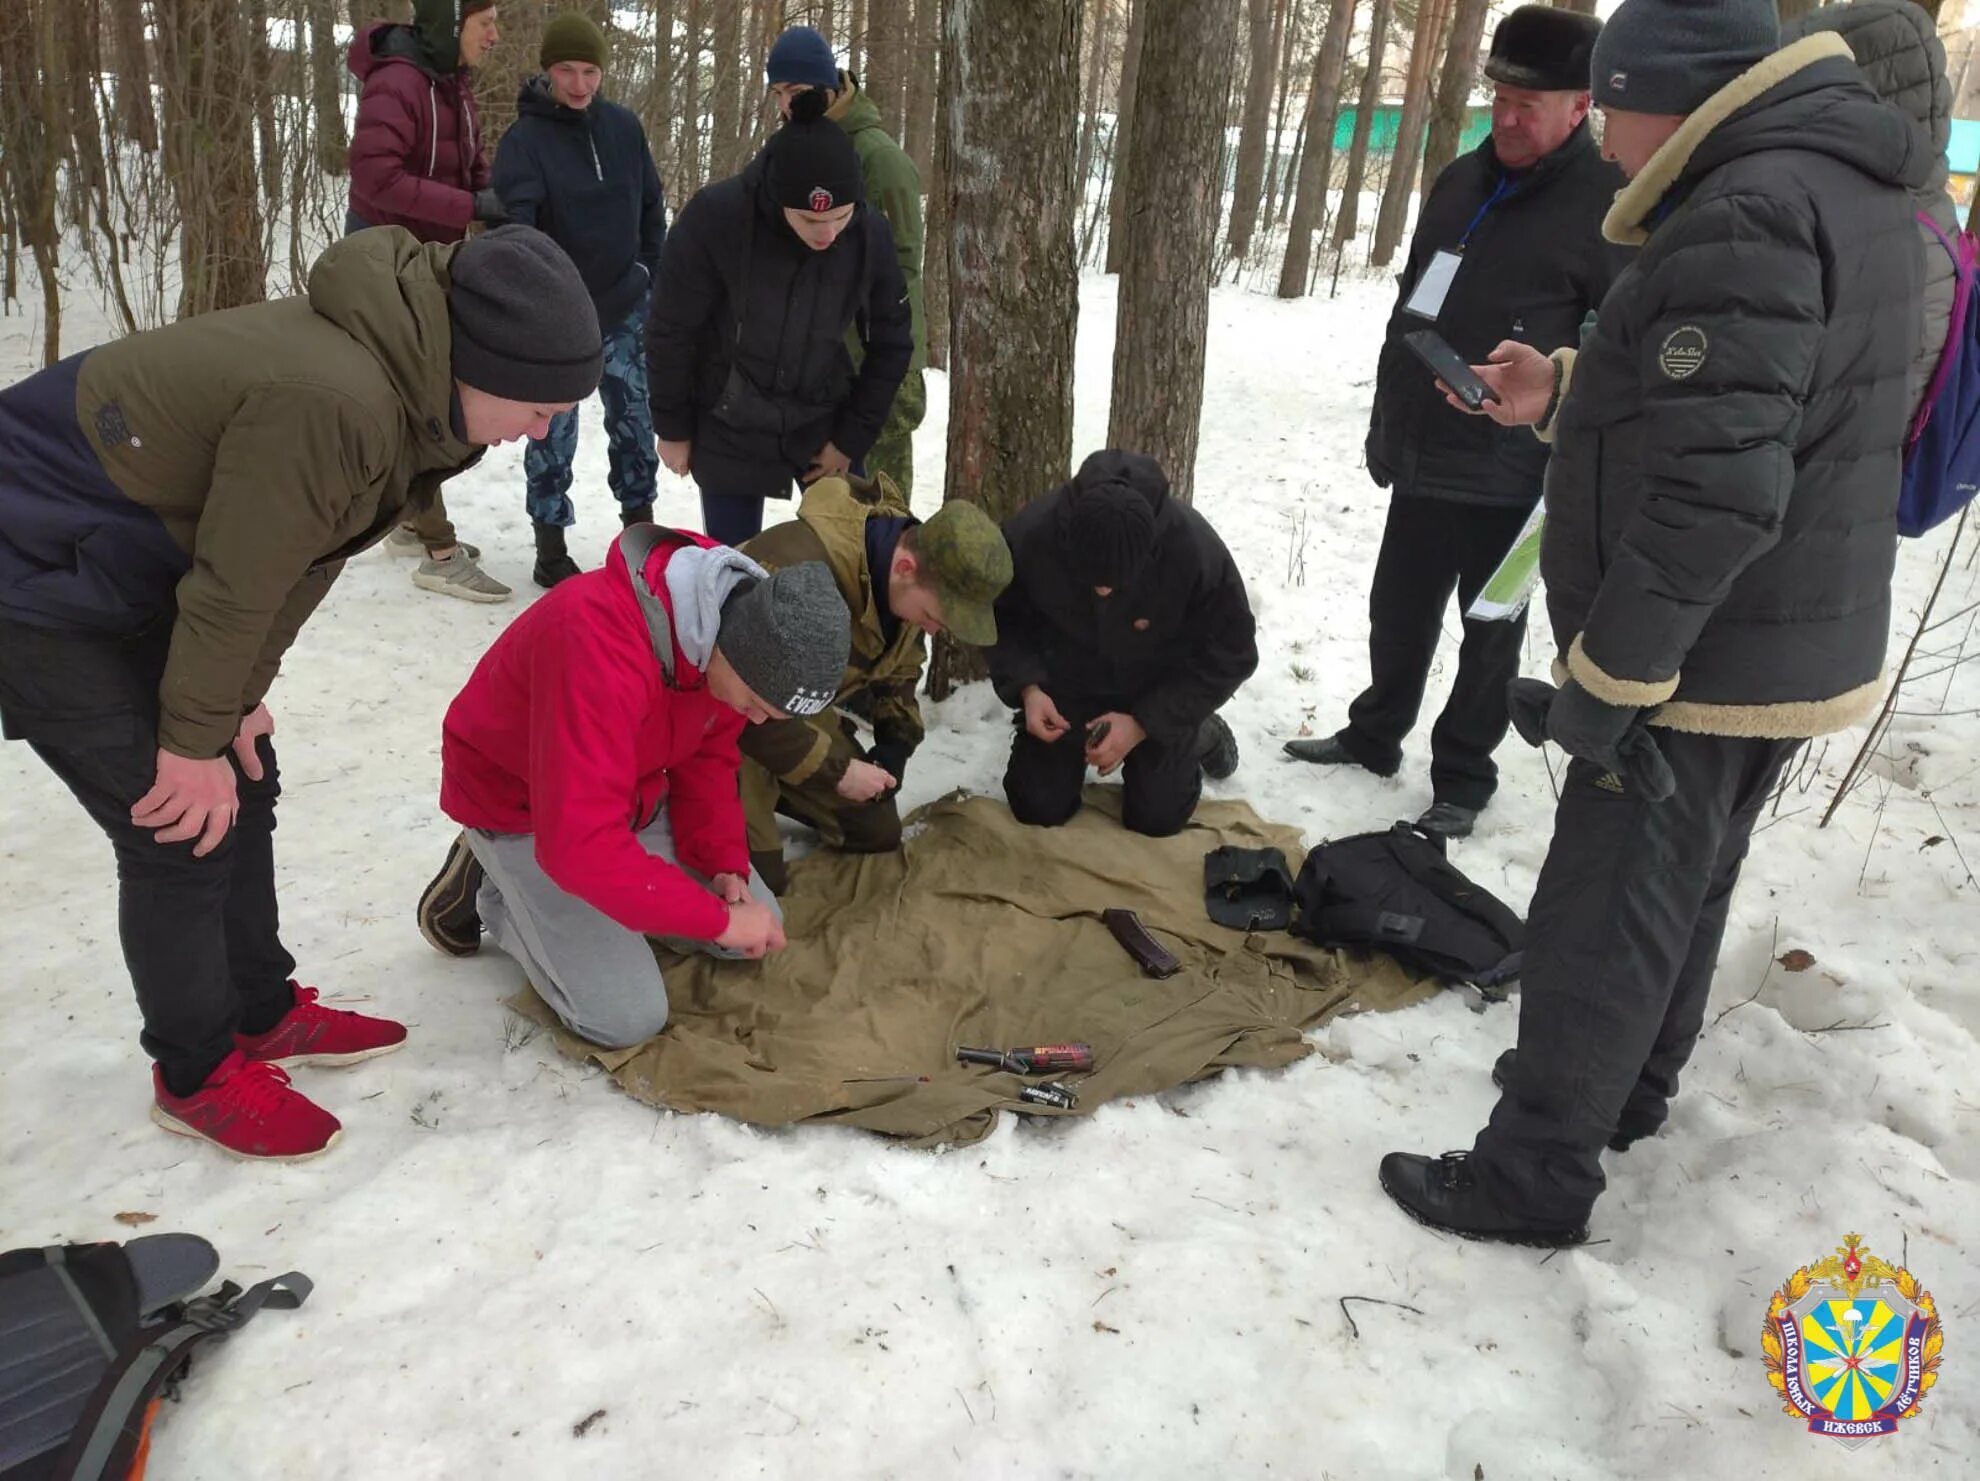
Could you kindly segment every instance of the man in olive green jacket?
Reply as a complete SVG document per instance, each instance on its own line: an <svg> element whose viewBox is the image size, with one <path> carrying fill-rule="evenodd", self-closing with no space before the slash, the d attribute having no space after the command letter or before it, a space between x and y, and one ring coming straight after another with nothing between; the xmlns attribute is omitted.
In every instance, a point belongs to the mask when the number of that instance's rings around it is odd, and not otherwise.
<svg viewBox="0 0 1980 1481"><path fill-rule="evenodd" d="M833 95L827 115L848 134L859 156L867 202L878 209L889 223L911 311L914 353L883 432L863 461L868 475L886 474L906 496L912 496L912 435L925 415L926 330L922 278L924 239L920 177L910 157L883 127L878 109L854 75L840 71L826 38L809 26L787 28L772 47L765 66L771 91L787 120L792 98L814 88ZM856 335L848 338L856 361L860 353Z"/></svg>
<svg viewBox="0 0 1980 1481"><path fill-rule="evenodd" d="M771 571L813 560L825 562L851 615L851 652L835 702L870 718L874 743L862 749L851 720L835 708L815 717L770 721L746 728L740 740L742 788L752 866L780 894L788 879L775 815L781 810L814 826L824 844L850 852L886 852L900 846L901 826L896 795L909 758L925 734L916 697L927 637L947 631L960 641L987 648L997 636L991 607L1012 578L1011 555L997 526L976 505L952 500L926 522L915 521L897 489L884 476L873 481L823 478L805 490L796 519L766 530L741 549Z"/></svg>
<svg viewBox="0 0 1980 1481"><path fill-rule="evenodd" d="M110 837L119 870L121 941L145 1022L142 1044L154 1058L155 1120L244 1157L295 1159L328 1149L339 1123L289 1087L280 1064L352 1062L399 1046L402 1026L318 1006L278 936L272 845L277 775L266 696L284 653L350 556L378 541L489 445L535 434L598 383L601 355L595 316L577 271L548 238L525 227L502 228L465 245L423 245L401 228L385 226L334 244L312 268L307 295L203 315L81 353L0 392L0 710L0 734L27 741Z"/></svg>

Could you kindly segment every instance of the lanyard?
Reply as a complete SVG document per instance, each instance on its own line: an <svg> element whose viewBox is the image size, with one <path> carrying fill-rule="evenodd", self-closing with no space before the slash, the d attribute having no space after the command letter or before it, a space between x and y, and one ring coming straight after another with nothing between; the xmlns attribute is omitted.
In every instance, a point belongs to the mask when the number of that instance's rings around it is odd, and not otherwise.
<svg viewBox="0 0 1980 1481"><path fill-rule="evenodd" d="M1506 193L1510 186L1512 180L1502 171L1495 188L1476 212L1458 244L1458 251L1464 250L1475 231L1489 212Z"/></svg>

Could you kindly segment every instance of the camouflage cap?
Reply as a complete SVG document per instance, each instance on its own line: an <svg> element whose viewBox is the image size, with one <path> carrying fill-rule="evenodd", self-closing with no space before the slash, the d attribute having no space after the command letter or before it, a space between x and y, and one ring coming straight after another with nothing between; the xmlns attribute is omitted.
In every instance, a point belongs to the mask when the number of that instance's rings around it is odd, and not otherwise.
<svg viewBox="0 0 1980 1481"><path fill-rule="evenodd" d="M933 588L941 604L945 628L960 641L978 647L990 647L998 640L992 606L1013 578L1012 556L1000 529L977 505L961 500L950 500L917 528L914 547L924 582Z"/></svg>

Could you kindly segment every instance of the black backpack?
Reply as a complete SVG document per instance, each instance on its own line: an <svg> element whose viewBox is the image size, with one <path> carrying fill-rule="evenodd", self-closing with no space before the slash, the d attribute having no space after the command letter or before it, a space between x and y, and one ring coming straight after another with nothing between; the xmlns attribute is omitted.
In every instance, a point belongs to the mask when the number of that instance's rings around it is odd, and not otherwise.
<svg viewBox="0 0 1980 1481"><path fill-rule="evenodd" d="M130 1241L17 1249L0 1254L0 1481L120 1481L141 1472L159 1399L173 1396L198 1347L224 1339L264 1308L297 1308L308 1296L312 1283L294 1271L243 1290L229 1281L207 1296L196 1296L219 1267L213 1246L193 1235L165 1234Z"/></svg>
<svg viewBox="0 0 1980 1481"><path fill-rule="evenodd" d="M1518 977L1526 927L1518 915L1450 863L1437 842L1403 821L1386 831L1356 835L1322 844L1309 852L1294 884L1294 897L1299 913L1290 931L1326 947L1379 948L1412 972L1489 989L1501 988Z"/></svg>

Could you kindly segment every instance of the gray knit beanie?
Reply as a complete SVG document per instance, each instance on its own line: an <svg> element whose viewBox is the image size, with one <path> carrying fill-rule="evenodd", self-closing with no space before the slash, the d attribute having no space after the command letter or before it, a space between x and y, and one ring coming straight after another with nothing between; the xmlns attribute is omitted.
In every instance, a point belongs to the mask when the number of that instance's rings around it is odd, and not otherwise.
<svg viewBox="0 0 1980 1481"><path fill-rule="evenodd" d="M602 343L595 308L575 265L550 237L531 227L513 224L497 227L464 243L454 254L449 269L448 307L452 330L452 372L459 381L491 395L519 402L558 403L582 400L598 387L602 372Z"/></svg>
<svg viewBox="0 0 1980 1481"><path fill-rule="evenodd" d="M826 564L811 560L779 570L767 579L740 585L723 604L716 646L746 685L768 704L795 717L820 713L832 704L844 674L850 647L850 613Z"/></svg>
<svg viewBox="0 0 1980 1481"><path fill-rule="evenodd" d="M1779 47L1779 18L1774 0L1625 0L1603 27L1593 50L1590 87L1595 105L1638 113L1681 115L1692 113L1710 97Z"/></svg>

